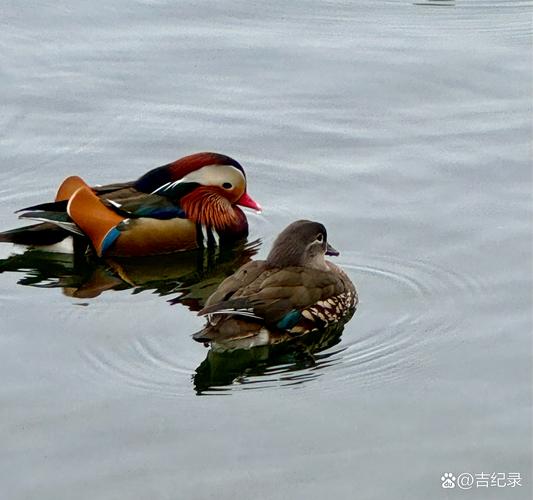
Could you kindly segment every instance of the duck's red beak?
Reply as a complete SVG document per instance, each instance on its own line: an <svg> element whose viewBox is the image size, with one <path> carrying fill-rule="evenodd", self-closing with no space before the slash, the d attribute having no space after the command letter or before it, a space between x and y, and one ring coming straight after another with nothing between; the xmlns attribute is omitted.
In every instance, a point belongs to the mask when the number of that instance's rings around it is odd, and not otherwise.
<svg viewBox="0 0 533 500"><path fill-rule="evenodd" d="M262 207L245 192L237 202L236 204L245 207L250 208L257 211L257 212L261 212L262 211Z"/></svg>

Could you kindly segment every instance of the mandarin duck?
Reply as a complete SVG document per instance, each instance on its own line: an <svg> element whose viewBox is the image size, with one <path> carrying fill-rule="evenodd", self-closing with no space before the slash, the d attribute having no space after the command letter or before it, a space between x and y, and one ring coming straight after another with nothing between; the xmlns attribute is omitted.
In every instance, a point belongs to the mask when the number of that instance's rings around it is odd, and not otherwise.
<svg viewBox="0 0 533 500"><path fill-rule="evenodd" d="M198 314L207 316L207 324L202 330L193 335L194 339L216 349L225 350L271 344L330 327L336 323L345 321L354 313L358 298L355 287L343 270L325 259L325 255L340 255L327 241L327 231L321 223L304 220L299 220L291 224L280 233L266 259L249 262L221 283L218 288L208 299L205 306Z"/></svg>
<svg viewBox="0 0 533 500"><path fill-rule="evenodd" d="M190 155L149 171L135 181L91 187L78 176L67 177L59 187L54 202L37 205L20 210L20 217L37 220L41 223L0 233L0 241L36 246L57 244L71 234L91 244L97 255L128 256L153 255L213 246L232 242L248 236L248 222L240 206L260 211L260 206L247 194L245 171L238 162L225 155L207 152Z"/></svg>

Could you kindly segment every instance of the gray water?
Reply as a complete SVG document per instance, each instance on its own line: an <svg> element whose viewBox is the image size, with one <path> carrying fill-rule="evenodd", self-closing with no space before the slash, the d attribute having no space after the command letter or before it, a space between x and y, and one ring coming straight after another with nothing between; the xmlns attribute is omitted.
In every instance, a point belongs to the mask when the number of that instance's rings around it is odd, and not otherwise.
<svg viewBox="0 0 533 500"><path fill-rule="evenodd" d="M263 258L276 234L294 218L317 219L326 225L331 243L342 252L336 261L346 269L359 289L360 307L340 337L316 349L314 363L264 352L217 359L189 337L203 325L194 312L199 300L240 262L229 256L199 272L179 262L167 263L159 273L148 264L127 284L106 268L75 273L69 257L9 257L20 250L1 245L0 257L10 264L0 276L0 497L7 499L355 499L531 499L532 434L531 351L532 312L531 169L528 146L531 133L531 1L395 1L213 2L159 1L25 2L3 0L0 19L0 81L2 85L0 156L0 230L18 225L14 210L50 199L64 176L77 173L93 183L129 180L152 168L193 152L211 150L234 156L247 170L250 193L265 207L262 216L250 215L251 241L261 238L257 255ZM442 489L442 473L521 473L522 486ZM109 290L90 293L95 274L111 279Z"/></svg>

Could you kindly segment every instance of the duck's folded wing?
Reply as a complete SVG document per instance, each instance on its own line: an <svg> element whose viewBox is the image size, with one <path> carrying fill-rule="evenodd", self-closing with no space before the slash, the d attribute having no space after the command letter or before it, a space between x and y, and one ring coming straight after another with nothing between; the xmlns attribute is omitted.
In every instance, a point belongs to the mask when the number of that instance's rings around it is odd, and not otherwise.
<svg viewBox="0 0 533 500"><path fill-rule="evenodd" d="M120 215L128 218L149 217L159 219L169 219L177 217L185 218L185 213L177 201L165 196L141 192L134 188L132 182L111 184L103 186L90 186L79 177L73 176L64 180L59 189L54 202L44 203L24 208L17 212L33 212L22 217L40 220L48 220L52 223L57 224L58 218L57 214L66 214L68 201L79 187L86 187L96 194L102 203ZM35 213L41 211L40 215Z"/></svg>
<svg viewBox="0 0 533 500"><path fill-rule="evenodd" d="M321 301L341 293L345 290L345 283L334 273L295 267L263 272L254 280L245 286L232 291L232 287L236 289L239 278L237 274L227 280L233 278L236 282L229 282L223 290L218 290L210 299L203 310L198 313L211 315L224 314L250 316L261 319L268 324L275 324L281 328L285 328L299 319L299 312Z"/></svg>
<svg viewBox="0 0 533 500"><path fill-rule="evenodd" d="M89 220L91 226L104 227L98 215L98 205L102 208L106 207L111 210L109 214L115 214L120 217L117 221L125 219L134 219L142 217L165 220L185 217L184 211L165 198L160 196L140 193L133 190L121 190L121 195L117 198L121 201L115 201L116 197L113 193L100 197L95 196L91 188L86 190L93 193L93 203L92 208L82 205L80 217ZM24 213L20 214L19 218L29 219L52 224L70 233L82 235L85 233L79 228L79 218L75 222L66 210L68 201L60 201L51 203L39 205L25 209ZM121 227L116 229L120 231Z"/></svg>
<svg viewBox="0 0 533 500"><path fill-rule="evenodd" d="M182 218L186 217L184 210L177 204L172 202L169 198L155 194L142 193L133 189L125 189L108 194L104 194L100 198L104 204L118 213L127 217L147 217L159 219L169 219L178 217Z"/></svg>
<svg viewBox="0 0 533 500"><path fill-rule="evenodd" d="M213 294L207 299L205 307L197 314L201 315L210 314L205 310L208 308L215 310L218 305L228 301L238 292L242 292L251 289L250 295L256 291L256 287L253 286L256 281L263 281L257 279L265 273L265 261L251 261L243 266L235 273L227 278L221 283Z"/></svg>

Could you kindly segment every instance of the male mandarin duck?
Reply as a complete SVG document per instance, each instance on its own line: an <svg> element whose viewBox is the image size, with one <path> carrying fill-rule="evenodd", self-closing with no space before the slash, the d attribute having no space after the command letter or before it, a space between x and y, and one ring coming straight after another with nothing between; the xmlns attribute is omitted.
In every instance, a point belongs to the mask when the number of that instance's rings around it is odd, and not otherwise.
<svg viewBox="0 0 533 500"><path fill-rule="evenodd" d="M325 259L325 255L340 255L327 241L326 228L320 223L301 219L291 224L280 233L266 259L249 262L220 284L218 288L208 299L205 306L198 314L208 316L207 325L200 331L193 335L193 339L219 349L250 347L270 344L329 327L348 318L355 310L358 300L356 289L345 272L333 263Z"/></svg>
<svg viewBox="0 0 533 500"><path fill-rule="evenodd" d="M87 238L98 255L133 256L160 254L205 247L234 241L246 237L248 233L248 223L245 215L238 205L260 211L260 206L247 194L245 171L238 162L225 155L205 152L184 157L166 165L151 170L135 181L101 186L90 187L79 177L75 176L65 179L59 188L54 202L28 207L20 217L38 220L42 223L0 233L0 241L32 245L49 245L57 243L73 234Z"/></svg>

